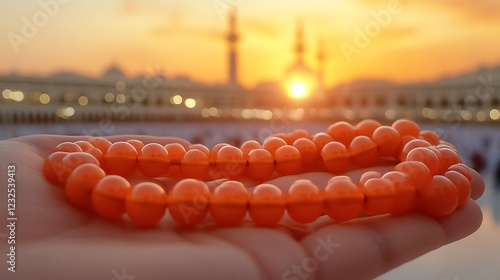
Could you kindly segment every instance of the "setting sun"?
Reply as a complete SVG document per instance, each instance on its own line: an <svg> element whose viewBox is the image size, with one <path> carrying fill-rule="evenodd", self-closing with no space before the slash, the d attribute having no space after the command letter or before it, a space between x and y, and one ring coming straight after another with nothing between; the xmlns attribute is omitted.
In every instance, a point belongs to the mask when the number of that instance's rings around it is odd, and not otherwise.
<svg viewBox="0 0 500 280"><path fill-rule="evenodd" d="M295 99L301 99L309 95L310 92L308 91L310 90L305 82L301 81L295 81L290 84L288 91L289 96Z"/></svg>

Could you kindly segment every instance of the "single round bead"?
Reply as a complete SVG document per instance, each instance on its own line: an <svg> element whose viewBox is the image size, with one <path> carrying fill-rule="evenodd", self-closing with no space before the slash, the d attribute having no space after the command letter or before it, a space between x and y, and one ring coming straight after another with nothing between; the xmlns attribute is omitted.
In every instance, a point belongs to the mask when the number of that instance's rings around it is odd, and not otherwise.
<svg viewBox="0 0 500 280"><path fill-rule="evenodd" d="M408 142L409 142L411 141L419 138L413 137L415 136L405 135L401 137L401 141L400 150L398 154L399 155L398 158L399 159L402 161L405 159L401 156L402 150ZM421 139L420 139L419 140L425 141Z"/></svg>
<svg viewBox="0 0 500 280"><path fill-rule="evenodd" d="M126 199L126 212L134 224L141 227L153 227L162 219L165 214L167 205L167 195L162 187L155 183L151 182L143 182L135 185L130 194Z"/></svg>
<svg viewBox="0 0 500 280"><path fill-rule="evenodd" d="M274 159L269 151L265 149L261 148L251 150L248 155L247 160L248 166L247 164L246 172L249 177L253 179L260 180L264 180L271 176L275 170Z"/></svg>
<svg viewBox="0 0 500 280"><path fill-rule="evenodd" d="M91 197L93 189L95 188L100 180L106 176L105 172L98 166L90 163L86 163L76 167L67 180L65 190L65 195L69 202L74 205L78 207L85 208L90 208L92 204L91 203Z"/></svg>
<svg viewBox="0 0 500 280"><path fill-rule="evenodd" d="M95 147L87 141L80 140L82 141L75 141L74 143L78 145L82 150L82 151L86 152L90 149Z"/></svg>
<svg viewBox="0 0 500 280"><path fill-rule="evenodd" d="M458 189L449 179L441 175L434 175L431 182L418 191L418 202L420 207L424 212L433 217L443 217L449 215L457 208L458 202Z"/></svg>
<svg viewBox="0 0 500 280"><path fill-rule="evenodd" d="M318 155L320 155L321 151L326 144L333 141L333 140L329 134L322 132L321 132L314 135L313 139L312 139L316 146L318 151Z"/></svg>
<svg viewBox="0 0 500 280"><path fill-rule="evenodd" d="M285 212L286 207L284 198L280 189L274 185L268 184L262 184L255 187L255 188L250 196L249 201L249 212L250 216L257 226L265 226L270 227L276 225L281 219Z"/></svg>
<svg viewBox="0 0 500 280"><path fill-rule="evenodd" d="M247 213L249 197L248 192L244 185L240 182L236 181L227 181L216 187L210 198L210 213L216 223L221 226L235 226L241 223Z"/></svg>
<svg viewBox="0 0 500 280"><path fill-rule="evenodd" d="M324 207L326 214L332 219L337 222L347 221L355 218L359 216L362 210L364 201L364 195L356 185L347 177L348 179L330 180L323 193Z"/></svg>
<svg viewBox="0 0 500 280"><path fill-rule="evenodd" d="M421 162L417 161L407 161L399 163L395 166L394 170L401 172L405 174L410 178L410 182L413 182L418 191L424 186L429 184L432 178L432 174L427 166Z"/></svg>
<svg viewBox="0 0 500 280"><path fill-rule="evenodd" d="M166 173L170 166L170 161L168 153L165 147L157 143L151 143L144 145L137 158L137 166L139 170L144 176L152 178L159 177Z"/></svg>
<svg viewBox="0 0 500 280"><path fill-rule="evenodd" d="M400 119L395 121L392 125L392 127L398 131L401 136L402 137L406 135L412 136L414 137L418 137L420 133L420 130L418 124L413 121L406 119Z"/></svg>
<svg viewBox="0 0 500 280"><path fill-rule="evenodd" d="M288 134L281 132L279 132L274 134L273 133L272 137L277 137L282 139L288 144L290 142Z"/></svg>
<svg viewBox="0 0 500 280"><path fill-rule="evenodd" d="M112 144L110 141L105 138L101 137L93 137L88 140L90 144L92 144L94 147L99 149L104 154L106 154L109 148Z"/></svg>
<svg viewBox="0 0 500 280"><path fill-rule="evenodd" d="M216 160L216 169L219 175L226 178L233 179L240 179L245 172L246 166L246 161L243 155L243 152L239 148L232 146L228 145L221 148L218 153Z"/></svg>
<svg viewBox="0 0 500 280"><path fill-rule="evenodd" d="M144 146L145 146L143 142L139 140L135 139L129 139L131 140L127 140L126 142L132 145L135 149L138 154L140 154L141 151Z"/></svg>
<svg viewBox="0 0 500 280"><path fill-rule="evenodd" d="M345 145L341 143L336 141L332 141L324 146L321 152L321 156L325 167L327 171L338 174L347 171L350 166L351 162L350 154Z"/></svg>
<svg viewBox="0 0 500 280"><path fill-rule="evenodd" d="M200 150L196 149L192 149L187 151L183 158L181 162L181 171L182 175L186 178L192 178L201 180L206 179L210 168L208 155L204 152Z"/></svg>
<svg viewBox="0 0 500 280"><path fill-rule="evenodd" d="M369 167L375 165L378 159L378 150L376 145L369 137L365 136L356 136L351 142L349 147L349 151L351 158L358 166L363 167Z"/></svg>
<svg viewBox="0 0 500 280"><path fill-rule="evenodd" d="M321 215L323 208L322 198L320 193L318 187L309 180L302 179L294 182L288 191L286 196L287 212L290 217L297 222L302 223L309 223L314 221Z"/></svg>
<svg viewBox="0 0 500 280"><path fill-rule="evenodd" d="M464 206L468 201L470 197L471 193L471 182L461 173L457 171L452 171L445 172L444 176L450 180L457 187L458 193L458 202L457 207L460 208Z"/></svg>
<svg viewBox="0 0 500 280"><path fill-rule="evenodd" d="M181 173L180 167L181 163L181 161L186 153L186 149L179 143L171 143L164 146L168 153L168 156L170 160L170 166L167 171L167 175L170 177L176 177L180 175Z"/></svg>
<svg viewBox="0 0 500 280"><path fill-rule="evenodd" d="M438 172L440 165L440 163L438 157L430 149L422 147L418 147L411 150L406 157L407 161L418 161L424 163L429 169L429 170L433 176L434 175Z"/></svg>
<svg viewBox="0 0 500 280"><path fill-rule="evenodd" d="M305 138L299 138L293 142L293 146L300 152L302 163L302 167L310 167L315 165L318 161L318 157L319 153L314 142L312 140Z"/></svg>
<svg viewBox="0 0 500 280"><path fill-rule="evenodd" d="M395 157L399 153L401 145L401 137L397 131L394 128L386 126L380 126L373 132L372 137L373 142L377 145L379 154L382 157Z"/></svg>
<svg viewBox="0 0 500 280"><path fill-rule="evenodd" d="M416 148L421 147L429 147L432 145L431 144L424 140L420 139L413 139L404 145L400 155L400 160L403 161L407 160L407 156L410 151Z"/></svg>
<svg viewBox="0 0 500 280"><path fill-rule="evenodd" d="M433 152L436 156L438 160L437 166L437 170L436 173L437 175L442 168L443 162L443 158L441 152L434 146L426 147L426 149L428 149Z"/></svg>
<svg viewBox="0 0 500 280"><path fill-rule="evenodd" d="M442 155L440 151L439 150L436 146L430 145L432 146L426 147L425 148L430 150L436 155L440 162L441 164L442 159Z"/></svg>
<svg viewBox="0 0 500 280"><path fill-rule="evenodd" d="M337 175L339 176L334 176L330 178L327 182L327 185L336 183L338 181L343 181L352 182L351 178L349 176L341 175Z"/></svg>
<svg viewBox="0 0 500 280"><path fill-rule="evenodd" d="M91 155L98 160L99 164L99 166L104 167L104 155L101 150L95 147L93 147L84 152L86 152Z"/></svg>
<svg viewBox="0 0 500 280"><path fill-rule="evenodd" d="M93 190L91 196L92 205L95 211L101 216L105 218L112 219L118 218L126 212L126 198L129 194L131 190L130 183L122 177L117 175L107 175L99 181Z"/></svg>
<svg viewBox="0 0 500 280"><path fill-rule="evenodd" d="M188 150L192 150L194 149L199 150L206 154L206 155L208 159L210 155L210 149L204 145L202 144L191 144L188 148Z"/></svg>
<svg viewBox="0 0 500 280"><path fill-rule="evenodd" d="M136 166L137 158L138 154L134 146L129 143L125 142L114 142L109 148L107 152L104 156L104 161L105 163L104 168L107 173L117 175L123 176L127 176L133 171Z"/></svg>
<svg viewBox="0 0 500 280"><path fill-rule="evenodd" d="M351 177L344 175L339 175L335 176L331 177L333 178L328 179L327 185L332 184L337 181L341 181L345 180L349 182L353 182L352 181Z"/></svg>
<svg viewBox="0 0 500 280"><path fill-rule="evenodd" d="M258 142L254 140L249 140L245 142L240 146L240 149L243 153L244 157L247 157L248 155L252 150L257 149L262 147L259 142Z"/></svg>
<svg viewBox="0 0 500 280"><path fill-rule="evenodd" d="M395 193L395 199L394 206L390 213L394 215L399 215L404 213L414 208L416 199L416 188L414 184L410 181L409 176L401 172L396 171L392 171L384 174L381 178L391 181L394 187Z"/></svg>
<svg viewBox="0 0 500 280"><path fill-rule="evenodd" d="M263 148L267 150L274 156L277 149L283 146L287 145L287 142L284 140L280 138L276 137L269 137L267 138L266 138L262 146Z"/></svg>
<svg viewBox="0 0 500 280"><path fill-rule="evenodd" d="M419 138L425 140L430 143L430 144L435 146L439 144L440 140L440 138L438 134L433 131L429 130L421 130L420 133Z"/></svg>
<svg viewBox="0 0 500 280"><path fill-rule="evenodd" d="M288 145L293 145L293 143L297 140L301 138L312 140L312 136L306 130L302 129L298 129L288 134L287 141L286 141Z"/></svg>
<svg viewBox="0 0 500 280"><path fill-rule="evenodd" d="M382 176L382 174L380 172L376 171L365 171L361 176L357 184L360 189L363 190L365 184L369 179L376 178L381 178Z"/></svg>
<svg viewBox="0 0 500 280"><path fill-rule="evenodd" d="M448 170L451 166L456 164L461 163L461 159L458 153L449 148L445 148L441 147L443 148L437 149L440 151L441 155L441 168L439 172L441 174L443 174L448 171Z"/></svg>
<svg viewBox="0 0 500 280"><path fill-rule="evenodd" d="M177 224L185 226L194 226L202 222L207 214L208 210L210 192L206 183L202 181L194 179L183 179L177 183L169 193L168 197L169 213Z"/></svg>
<svg viewBox="0 0 500 280"><path fill-rule="evenodd" d="M440 140L440 144L436 146L439 147L437 148L444 147L449 148L458 153L458 151L456 147L452 144L446 141L442 140Z"/></svg>
<svg viewBox="0 0 500 280"><path fill-rule="evenodd" d="M375 130L381 126L381 125L378 121L371 119L367 119L360 121L355 127L356 131L356 135L361 135L366 136L371 138Z"/></svg>
<svg viewBox="0 0 500 280"><path fill-rule="evenodd" d="M332 137L333 141L336 141L348 146L352 140L356 135L356 129L350 124L344 121L340 121L330 125L327 130L327 133Z"/></svg>
<svg viewBox="0 0 500 280"><path fill-rule="evenodd" d="M456 171L462 174L463 175L472 183L472 177L470 169L468 166L462 163L458 163L453 165L448 168L448 171Z"/></svg>
<svg viewBox="0 0 500 280"><path fill-rule="evenodd" d="M214 146L210 152L209 158L210 160L210 164L214 166L215 166L216 162L216 159L219 151L222 147L226 146L230 146L229 144L225 143L219 143L215 145Z"/></svg>
<svg viewBox="0 0 500 280"><path fill-rule="evenodd" d="M374 178L367 180L363 187L363 192L366 198L365 205L364 203L363 210L367 215L377 215L390 213L395 207L396 201L396 191L393 183L391 180L380 178Z"/></svg>
<svg viewBox="0 0 500 280"><path fill-rule="evenodd" d="M63 179L61 172L61 170L67 169L67 167L63 165L62 161L65 156L69 154L68 152L54 152L45 159L43 165L43 173L46 179L55 184L62 187Z"/></svg>
<svg viewBox="0 0 500 280"><path fill-rule="evenodd" d="M70 142L63 142L59 144L54 148L53 152L59 152L57 151L63 152L67 152L71 153L76 152L81 152L83 151L81 147L78 145L74 143Z"/></svg>
<svg viewBox="0 0 500 280"><path fill-rule="evenodd" d="M275 167L277 172L282 175L287 175L296 174L300 171L302 166L302 162L301 155L298 149L293 146L289 145L285 145L277 149L275 153L275 159L276 165Z"/></svg>
<svg viewBox="0 0 500 280"><path fill-rule="evenodd" d="M62 161L63 167L61 167L56 171L62 177L62 181L64 184L67 180L67 179L73 170L77 167L83 164L88 163L95 164L93 165L99 166L99 164L98 160L91 155L84 152L74 152L68 154L64 157Z"/></svg>

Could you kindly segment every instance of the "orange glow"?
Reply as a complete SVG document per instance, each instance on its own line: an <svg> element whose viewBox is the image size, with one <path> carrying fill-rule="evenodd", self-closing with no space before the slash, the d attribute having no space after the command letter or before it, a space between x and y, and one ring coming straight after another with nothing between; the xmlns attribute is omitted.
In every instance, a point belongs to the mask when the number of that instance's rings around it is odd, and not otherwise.
<svg viewBox="0 0 500 280"><path fill-rule="evenodd" d="M295 81L291 83L289 88L288 91L289 96L296 99L301 99L307 97L310 93L310 89L306 83L302 81Z"/></svg>
<svg viewBox="0 0 500 280"><path fill-rule="evenodd" d="M500 5L488 0L460 1L349 0L328 1L314 0L306 2L274 0L271 8L266 0L238 1L216 1L218 3L242 3L238 8L238 31L241 36L238 46L238 76L243 86L253 86L263 81L280 80L287 66L294 62L293 45L295 20L299 17L305 22L305 62L315 70L317 65L315 42L324 37L326 56L324 79L327 87L358 79L384 79L399 82L411 82L428 80L472 70L481 66L492 66L500 63L500 41L494 36L500 28ZM193 80L205 83L226 83L227 77L228 49L225 40L227 21L211 4L201 5L196 0L176 1L148 1L92 2L84 1L61 4L53 15L49 15L46 24L37 23L42 17L35 15L46 10L38 5L31 7L18 3L0 4L0 9L10 11L3 16L0 31L8 39L0 41L0 74L45 75L60 71L70 71L98 77L112 64L116 64L129 76L148 73L149 68L161 68L168 77L187 76ZM348 58L341 44L353 46L352 53ZM399 3L397 9L388 8L393 1ZM24 18L34 26L28 26Z"/></svg>

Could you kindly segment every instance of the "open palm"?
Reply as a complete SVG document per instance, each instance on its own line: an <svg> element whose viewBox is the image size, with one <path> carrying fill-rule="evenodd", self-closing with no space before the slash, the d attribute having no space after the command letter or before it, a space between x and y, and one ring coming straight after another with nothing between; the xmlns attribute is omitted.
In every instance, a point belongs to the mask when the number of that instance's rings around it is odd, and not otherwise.
<svg viewBox="0 0 500 280"><path fill-rule="evenodd" d="M86 137L52 136L33 135L0 142L0 149L2 186L6 186L7 165L14 164L16 168L16 273L9 272L6 267L8 245L5 238L0 239L3 263L0 273L2 279L59 279L113 279L117 280L166 279L370 279L436 248L470 235L480 226L482 219L480 208L472 199L465 206L446 218L434 219L420 213L410 213L399 217L383 216L361 218L346 223L336 224L327 217L322 217L312 224L300 225L285 217L276 228L259 228L248 222L239 227L220 228L207 221L205 226L194 229L186 229L176 226L168 214L158 227L147 230L135 228L127 219L111 222L73 207L65 200L63 190L48 183L43 177L41 170L43 160L57 144L66 141L86 140ZM297 178L307 178L323 187L332 174L321 172L311 172L303 174L272 179L272 183L284 190ZM111 141L135 138L147 143L154 142L165 144L179 139L138 136L114 136ZM472 198L477 199L484 191L484 184L479 174L473 172ZM1 199L0 215L1 221L7 221L7 199ZM345 174L355 179L364 171L358 170ZM381 171L391 167L379 166ZM4 225L1 234L7 229Z"/></svg>

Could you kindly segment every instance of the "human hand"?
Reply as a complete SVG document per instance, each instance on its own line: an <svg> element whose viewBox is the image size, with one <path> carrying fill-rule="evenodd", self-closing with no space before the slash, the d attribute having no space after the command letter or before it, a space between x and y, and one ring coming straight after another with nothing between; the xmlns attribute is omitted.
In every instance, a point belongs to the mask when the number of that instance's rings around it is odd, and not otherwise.
<svg viewBox="0 0 500 280"><path fill-rule="evenodd" d="M5 252L8 246L5 241L0 239L4 266L0 272L1 279L31 279L41 275L44 279L201 279L370 279L432 250L470 235L480 226L482 219L481 209L472 199L462 208L445 218L435 219L421 213L414 212L399 216L380 216L359 218L350 222L337 224L325 216L308 225L301 225L286 217L275 228L264 228L253 226L250 222L238 227L224 228L214 226L210 223L200 228L186 229L176 226L168 214L157 228L149 229L135 228L127 219L111 222L71 206L65 199L63 190L48 183L40 172L43 161L57 144L66 141L86 140L82 137L33 135L9 140L0 141L1 174L2 182L6 182L7 166L14 163L16 168L16 273L8 272L5 266L7 259ZM269 181L285 191L297 178L308 179L323 187L332 174L324 172L310 172L302 174L277 178ZM179 139L139 136L116 136L108 138L112 141L135 138L147 143L154 142L165 144L169 142L183 142ZM478 199L484 190L484 183L480 175L471 170L473 177L471 198ZM7 199L1 199L0 216L2 221L7 221ZM345 174L356 180L367 169L359 169ZM370 170L387 171L392 166L377 166Z"/></svg>

